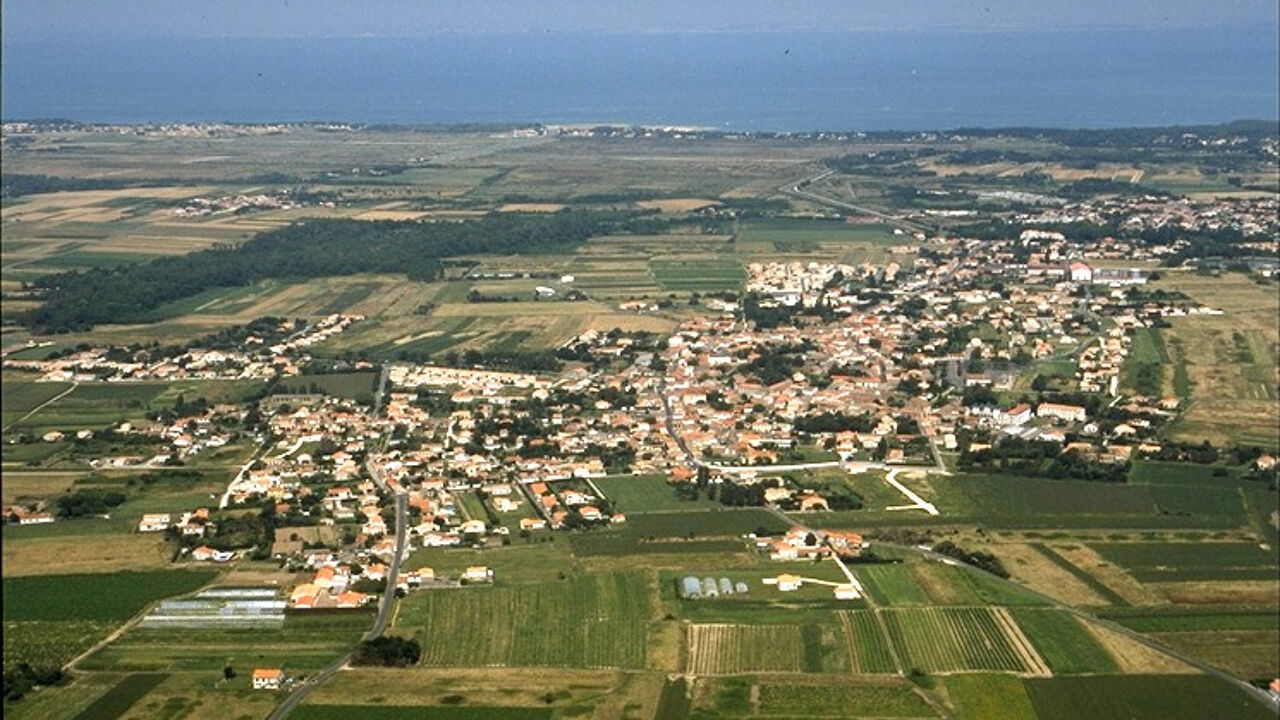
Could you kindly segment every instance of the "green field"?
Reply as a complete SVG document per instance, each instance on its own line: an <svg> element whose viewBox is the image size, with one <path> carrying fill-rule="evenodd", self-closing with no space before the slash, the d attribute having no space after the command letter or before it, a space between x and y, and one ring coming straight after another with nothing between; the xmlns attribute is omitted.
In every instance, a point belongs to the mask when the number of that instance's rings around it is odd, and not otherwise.
<svg viewBox="0 0 1280 720"><path fill-rule="evenodd" d="M422 664L432 666L485 666L644 667L645 639L650 610L644 578L640 573L616 573L592 576L574 576L567 580L515 586L500 586L421 592L404 599L396 620L396 629L414 634L423 645Z"/></svg>
<svg viewBox="0 0 1280 720"><path fill-rule="evenodd" d="M925 608L884 610L880 611L894 646L906 666L929 672L951 672L965 670L978 670L1023 672L1031 669L1020 656L1007 632L996 619L995 611L983 608Z"/></svg>
<svg viewBox="0 0 1280 720"><path fill-rule="evenodd" d="M1107 676L1067 677L1047 679L1029 679L1024 683L1039 720L1076 720L1083 717L1092 720L1195 720L1211 718L1215 720L1261 720L1275 717L1262 703L1215 676Z"/></svg>
<svg viewBox="0 0 1280 720"><path fill-rule="evenodd" d="M6 428L32 410L70 388L72 384L58 382L42 383L6 376L0 384L0 404L3 426Z"/></svg>
<svg viewBox="0 0 1280 720"><path fill-rule="evenodd" d="M208 583L217 575L210 571L150 571L47 576L4 577L3 582L3 612L5 621L47 621L51 620L96 621L123 621L135 615L153 600L189 593Z"/></svg>
<svg viewBox="0 0 1280 720"><path fill-rule="evenodd" d="M702 292L735 291L740 290L745 279L745 272L740 264L732 260L708 259L689 259L687 260L654 260L650 262L651 271L655 280L664 291L683 292Z"/></svg>
<svg viewBox="0 0 1280 720"><path fill-rule="evenodd" d="M1262 549L1255 544L1226 542L1210 543L1173 543L1142 542L1138 543L1091 543L1091 547L1109 561L1121 567L1140 582L1186 582L1224 580L1275 580L1277 570L1275 552Z"/></svg>
<svg viewBox="0 0 1280 720"><path fill-rule="evenodd" d="M766 683L761 685L759 691L759 714L770 716L805 717L843 717L916 718L932 717L936 715L929 705L906 685L856 684L827 685L785 684Z"/></svg>
<svg viewBox="0 0 1280 720"><path fill-rule="evenodd" d="M1055 674L1094 673L1118 672L1118 668L1109 654L1087 631L1075 616L1060 610L1032 608L1015 608L1011 612L1018 624Z"/></svg>
<svg viewBox="0 0 1280 720"><path fill-rule="evenodd" d="M1013 676L1001 674L960 674L949 676L946 680L946 687L959 720L1038 720L1022 680Z"/></svg>
<svg viewBox="0 0 1280 720"><path fill-rule="evenodd" d="M663 475L640 475L599 478L593 481L612 503L615 510L621 511L631 515L644 512L686 510L718 506L712 501L706 500L690 501L682 501L676 498L675 494Z"/></svg>
<svg viewBox="0 0 1280 720"><path fill-rule="evenodd" d="M373 372L351 372L314 375L303 375L281 378L277 384L273 392L280 394L296 393L301 394L317 392L337 397L354 399L371 403L378 374Z"/></svg>
<svg viewBox="0 0 1280 720"><path fill-rule="evenodd" d="M694 538L740 536L753 532L762 527L770 532L782 532L789 526L775 514L759 508L725 509L685 512L648 513L629 518L623 529L627 534L642 538L664 538L685 537Z"/></svg>
<svg viewBox="0 0 1280 720"><path fill-rule="evenodd" d="M72 720L113 720L123 715L144 696L166 679L164 674L143 673L129 675L75 716Z"/></svg>
<svg viewBox="0 0 1280 720"><path fill-rule="evenodd" d="M887 564L885 565L865 565L857 566L855 573L877 604L894 606L907 605L930 605L930 599L913 578L910 567L900 564Z"/></svg>

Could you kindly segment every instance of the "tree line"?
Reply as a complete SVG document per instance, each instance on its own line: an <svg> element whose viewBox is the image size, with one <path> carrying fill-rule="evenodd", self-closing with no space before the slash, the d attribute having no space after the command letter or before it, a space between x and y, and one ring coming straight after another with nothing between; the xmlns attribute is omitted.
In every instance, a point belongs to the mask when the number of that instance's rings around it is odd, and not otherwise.
<svg viewBox="0 0 1280 720"><path fill-rule="evenodd" d="M19 323L40 334L88 330L98 324L154 321L161 306L216 288L244 286L269 278L296 280L374 272L403 273L413 280L431 281L441 276L442 258L465 254L499 254L567 252L597 234L629 232L631 223L639 218L633 214L566 211L546 217L494 213L476 221L452 222L313 220L262 233L239 246L213 248L185 255L159 258L142 264L59 273L36 279L33 287L43 295L44 304L18 316Z"/></svg>

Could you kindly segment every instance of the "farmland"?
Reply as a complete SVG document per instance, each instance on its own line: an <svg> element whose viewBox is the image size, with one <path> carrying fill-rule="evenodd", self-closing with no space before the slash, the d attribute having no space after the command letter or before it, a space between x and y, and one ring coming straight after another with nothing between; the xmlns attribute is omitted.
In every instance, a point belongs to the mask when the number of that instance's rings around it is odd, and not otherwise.
<svg viewBox="0 0 1280 720"><path fill-rule="evenodd" d="M905 664L929 672L951 672L963 670L981 670L1047 673L1043 662L1006 611L1002 609L929 608L886 610L880 611L894 646Z"/></svg>
<svg viewBox="0 0 1280 720"><path fill-rule="evenodd" d="M751 625L693 624L688 626L689 663L687 670L698 675L736 674L755 672L840 672L848 667L847 652L842 630L834 626L806 625Z"/></svg>
<svg viewBox="0 0 1280 720"><path fill-rule="evenodd" d="M1120 566L1141 582L1181 582L1215 580L1263 580L1275 578L1276 570L1275 555L1254 545L1239 543L1208 543L1194 544L1172 543L1096 543L1091 546L1104 557Z"/></svg>
<svg viewBox="0 0 1280 720"><path fill-rule="evenodd" d="M648 618L647 597L642 576L634 573L619 573L513 587L496 587L422 593L405 600L396 622L398 631L413 633L423 645L423 664L431 666L518 666L643 667L645 655L645 630ZM547 635L543 627L573 628L573 632ZM504 617L502 623L492 623L493 617ZM477 636L476 628L486 628Z"/></svg>
<svg viewBox="0 0 1280 720"><path fill-rule="evenodd" d="M1269 710L1244 696L1220 679L1206 676L1096 676L1027 680L1026 689L1036 713L1041 720L1063 720L1085 717L1101 720L1154 720L1174 717L1195 718L1199 717L1226 720L1259 720L1272 716Z"/></svg>

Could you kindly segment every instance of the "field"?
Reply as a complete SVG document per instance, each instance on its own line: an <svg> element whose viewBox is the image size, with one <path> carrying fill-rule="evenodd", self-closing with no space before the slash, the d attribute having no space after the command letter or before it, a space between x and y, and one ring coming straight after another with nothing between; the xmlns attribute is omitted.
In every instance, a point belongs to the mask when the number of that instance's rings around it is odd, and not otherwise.
<svg viewBox="0 0 1280 720"><path fill-rule="evenodd" d="M665 260L655 260L650 263L654 277L664 291L686 292L693 291L700 292L739 291L745 278L745 273L741 265L733 261L710 259Z"/></svg>
<svg viewBox="0 0 1280 720"><path fill-rule="evenodd" d="M1276 402L1279 379L1276 362L1279 339L1277 335L1275 289L1260 286L1241 274L1225 273L1217 277L1185 273L1169 273L1155 287L1182 292L1199 302L1224 311L1222 315L1173 318L1171 328L1162 331L1172 362L1170 371L1165 373L1164 388L1167 394L1176 394L1189 398L1186 409L1173 428L1174 437L1194 442L1255 444L1274 449L1280 445L1280 406Z"/></svg>
<svg viewBox="0 0 1280 720"><path fill-rule="evenodd" d="M492 666L643 667L645 660L645 630L649 616L647 594L643 577L636 573L617 573L529 585L484 587L417 593L404 601L396 619L396 630L413 633L423 644L423 664L430 666Z"/></svg>
<svg viewBox="0 0 1280 720"><path fill-rule="evenodd" d="M960 720L1037 720L1037 715L1026 692L1023 681L1019 678L1007 675L993 674L959 674L950 676L946 680L946 688Z"/></svg>
<svg viewBox="0 0 1280 720"><path fill-rule="evenodd" d="M1080 624L1080 620L1068 613L1058 610L1031 608L1015 608L1011 612L1018 625L1027 635L1055 675L1081 673L1096 673L1115 672L1117 668L1112 658Z"/></svg>
<svg viewBox="0 0 1280 720"><path fill-rule="evenodd" d="M1072 720L1083 717L1099 720L1163 720L1169 718L1214 718L1218 720L1249 720L1275 717L1264 706L1218 678L1203 676L1098 676L1026 680L1027 693L1040 720Z"/></svg>
<svg viewBox="0 0 1280 720"><path fill-rule="evenodd" d="M73 718L73 720L113 720L124 715L135 704L149 692L166 679L165 674L129 674L109 691L97 699Z"/></svg>
<svg viewBox="0 0 1280 720"><path fill-rule="evenodd" d="M766 683L759 687L759 715L798 717L863 717L906 718L932 717L936 714L923 699L904 685L859 683L846 685L786 684Z"/></svg>
<svg viewBox="0 0 1280 720"><path fill-rule="evenodd" d="M276 386L276 393L304 393L317 392L337 397L361 400L372 402L374 387L378 377L377 373L369 372L352 372L315 375L300 375L281 379Z"/></svg>
<svg viewBox="0 0 1280 720"><path fill-rule="evenodd" d="M372 708L366 705L303 705L289 716L295 720L347 720L354 716L374 720L550 720L553 711L549 708L531 707L487 707L469 706L461 707L439 706L391 706L379 708Z"/></svg>
<svg viewBox="0 0 1280 720"><path fill-rule="evenodd" d="M664 511L688 510L698 508L714 507L717 503L707 500L690 502L678 500L663 475L642 475L599 478L593 481L611 502L615 509L626 513L629 517L638 513Z"/></svg>
<svg viewBox="0 0 1280 720"><path fill-rule="evenodd" d="M207 571L154 571L104 574L10 577L3 578L5 602L3 611L5 621L89 620L122 621L138 613L150 602L160 598L189 593L209 582L217 574Z"/></svg>
<svg viewBox="0 0 1280 720"><path fill-rule="evenodd" d="M847 645L841 628L834 626L810 625L754 625L690 624L687 638L689 657L687 671L699 675L735 674L755 672L805 672L816 673L845 671L848 667Z"/></svg>
<svg viewBox="0 0 1280 720"><path fill-rule="evenodd" d="M21 662L28 662L34 667L61 666L106 637L113 629L137 614L155 600L192 591L209 582L216 575L211 572L155 571L151 572L123 572L110 574L4 577L4 667L8 669Z"/></svg>
<svg viewBox="0 0 1280 720"><path fill-rule="evenodd" d="M6 375L0 385L0 403L3 426L6 430L12 425L36 408L63 393L72 387L69 383L37 383Z"/></svg>
<svg viewBox="0 0 1280 720"><path fill-rule="evenodd" d="M1276 561L1274 553L1250 544L1220 542L1216 543L1095 543L1091 545L1100 555L1123 568L1140 582L1189 582L1223 580L1268 580L1276 578Z"/></svg>
<svg viewBox="0 0 1280 720"><path fill-rule="evenodd" d="M966 670L1008 671L1046 674L1049 670L1005 609L928 608L887 610L880 611L893 643L906 666L929 672L952 672Z"/></svg>
<svg viewBox="0 0 1280 720"><path fill-rule="evenodd" d="M244 668L251 665L286 667L293 671L303 672L320 668L349 648L372 623L371 613L361 611L343 614L306 616L287 616L284 625L277 629L244 629L136 628L84 660L80 668L91 671L112 671L116 670L219 673L227 663Z"/></svg>

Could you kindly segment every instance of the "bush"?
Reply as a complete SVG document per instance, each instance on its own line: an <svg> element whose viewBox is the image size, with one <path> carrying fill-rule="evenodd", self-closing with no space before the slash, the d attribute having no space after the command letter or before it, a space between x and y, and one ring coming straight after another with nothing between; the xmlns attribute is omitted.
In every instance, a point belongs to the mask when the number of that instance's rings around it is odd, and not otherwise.
<svg viewBox="0 0 1280 720"><path fill-rule="evenodd" d="M404 667L417 663L421 656L421 645L416 639L390 636L384 636L372 640L360 642L354 653L352 663L356 665L371 665L391 667Z"/></svg>

